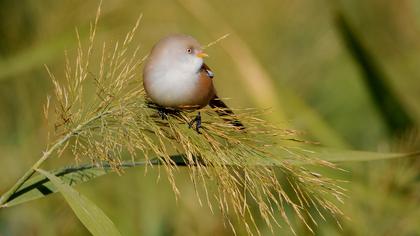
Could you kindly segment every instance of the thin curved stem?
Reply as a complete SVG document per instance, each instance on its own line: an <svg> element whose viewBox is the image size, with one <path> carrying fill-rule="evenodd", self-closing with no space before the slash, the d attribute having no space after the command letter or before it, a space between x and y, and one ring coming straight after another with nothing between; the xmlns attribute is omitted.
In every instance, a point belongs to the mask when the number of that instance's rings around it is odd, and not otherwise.
<svg viewBox="0 0 420 236"><path fill-rule="evenodd" d="M84 127L106 115L111 113L111 111L106 111L82 123L68 133L57 141L48 149L43 154L41 158L28 169L22 177L5 193L0 197L0 208L7 202L11 195L12 195L36 172L35 170L39 168L45 161L51 157L52 153L62 146L72 137L78 134Z"/></svg>

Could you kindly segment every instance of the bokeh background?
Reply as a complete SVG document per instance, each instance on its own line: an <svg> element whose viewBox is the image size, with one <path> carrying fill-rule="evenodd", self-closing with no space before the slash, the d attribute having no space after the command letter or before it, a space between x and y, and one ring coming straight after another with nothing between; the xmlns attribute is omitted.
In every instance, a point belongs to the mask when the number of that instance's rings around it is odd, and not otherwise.
<svg viewBox="0 0 420 236"><path fill-rule="evenodd" d="M322 145L338 148L390 152L408 152L420 149L417 128L420 122L420 2L412 0L361 0L343 1L263 0L240 1L166 0L144 1L125 0L115 1L104 0L97 40L112 42L121 39L134 24L139 14L144 13L137 39L144 55L158 39L170 33L180 32L192 35L205 45L228 33L231 36L206 50L212 56L206 61L216 74L216 86L221 96L232 98L227 102L234 107L273 108L266 118L280 125L304 131L307 139L319 141ZM94 17L99 2L75 0L26 0L16 1L0 0L0 157L1 165L0 192L7 190L40 155L47 142L47 130L42 111L47 95L52 93L52 85L43 64L47 64L56 75L64 75L64 49L74 55L77 44L74 27L80 28L82 40L86 40L90 22ZM119 177L113 173L76 188L100 206L115 223L123 235L231 235L232 231L224 226L221 216L198 204L193 187L181 170L177 179L183 196L176 201L170 186L164 178L157 182L158 169L151 169L146 176L143 168L134 168ZM321 221L315 229L315 235L420 235L420 162L415 159L339 164L349 172L332 174L349 182L343 184L349 196L341 206L348 219L340 219L341 229L334 221ZM0 235L89 235L59 194L47 198L0 211ZM64 156L47 164L46 168L54 168L63 163L72 163L71 157ZM298 235L312 235L301 223L293 221ZM275 234L290 235L290 230L286 227L276 230ZM262 233L270 235L269 231L261 223Z"/></svg>

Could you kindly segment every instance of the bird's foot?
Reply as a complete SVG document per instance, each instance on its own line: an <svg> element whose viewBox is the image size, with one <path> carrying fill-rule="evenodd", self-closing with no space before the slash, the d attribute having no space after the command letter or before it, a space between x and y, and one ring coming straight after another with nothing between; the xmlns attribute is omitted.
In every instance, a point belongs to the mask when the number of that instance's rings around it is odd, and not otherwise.
<svg viewBox="0 0 420 236"><path fill-rule="evenodd" d="M158 110L157 111L159 116L162 120L167 120L168 118L168 114L169 114L167 109L163 108L164 107L160 107L156 109Z"/></svg>
<svg viewBox="0 0 420 236"><path fill-rule="evenodd" d="M201 120L201 115L199 111L197 115L193 120L191 120L188 124L190 129L191 128L192 128L195 123L195 129L198 134L201 134L200 129L201 127L202 129Z"/></svg>

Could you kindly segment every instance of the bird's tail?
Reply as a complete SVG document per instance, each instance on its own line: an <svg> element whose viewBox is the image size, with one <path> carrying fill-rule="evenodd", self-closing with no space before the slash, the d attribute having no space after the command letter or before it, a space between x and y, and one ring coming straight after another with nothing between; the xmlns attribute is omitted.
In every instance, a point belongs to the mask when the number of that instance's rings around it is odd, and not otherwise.
<svg viewBox="0 0 420 236"><path fill-rule="evenodd" d="M224 120L234 126L240 129L240 130L245 129L245 127L235 116L234 112L217 96L216 96L209 102L209 106L212 108L214 108L216 113Z"/></svg>

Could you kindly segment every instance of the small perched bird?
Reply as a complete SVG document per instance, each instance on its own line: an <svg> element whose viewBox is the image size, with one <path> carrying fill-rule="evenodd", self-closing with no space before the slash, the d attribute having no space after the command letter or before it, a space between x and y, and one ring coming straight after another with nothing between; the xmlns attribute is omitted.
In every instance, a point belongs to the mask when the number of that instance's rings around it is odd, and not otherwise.
<svg viewBox="0 0 420 236"><path fill-rule="evenodd" d="M241 129L245 128L241 122L233 118L233 111L218 97L213 84L214 74L204 62L204 58L208 56L203 50L201 46L197 40L190 36L181 34L175 34L166 37L157 42L152 49L150 54L145 64L143 72L143 83L146 93L152 102L163 108L169 108L179 110L194 110L202 108L208 105L216 110L217 114L221 116L233 125ZM195 121L197 133L201 125L201 117L199 111L197 117L190 123L190 127Z"/></svg>

